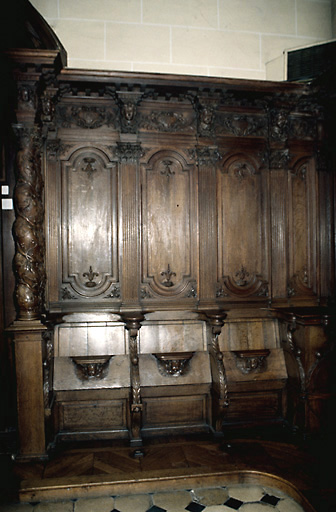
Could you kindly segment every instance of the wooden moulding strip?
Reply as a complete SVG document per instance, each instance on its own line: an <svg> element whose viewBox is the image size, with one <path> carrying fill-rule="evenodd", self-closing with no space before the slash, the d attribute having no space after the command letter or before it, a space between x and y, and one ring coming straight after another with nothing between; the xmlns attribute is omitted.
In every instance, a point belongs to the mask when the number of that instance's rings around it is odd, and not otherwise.
<svg viewBox="0 0 336 512"><path fill-rule="evenodd" d="M108 475L89 477L70 477L65 479L53 478L38 481L28 480L22 481L18 496L21 502L56 500L99 497L110 495L122 495L139 494L188 489L198 487L208 487L234 485L259 485L276 489L286 494L302 506L305 512L317 512L295 485L283 478L273 474L252 470L200 473L197 468L188 468L188 475L185 470L175 471L173 476L169 470L162 470L156 473L148 472L142 476L129 474L125 479L114 480L108 479Z"/></svg>

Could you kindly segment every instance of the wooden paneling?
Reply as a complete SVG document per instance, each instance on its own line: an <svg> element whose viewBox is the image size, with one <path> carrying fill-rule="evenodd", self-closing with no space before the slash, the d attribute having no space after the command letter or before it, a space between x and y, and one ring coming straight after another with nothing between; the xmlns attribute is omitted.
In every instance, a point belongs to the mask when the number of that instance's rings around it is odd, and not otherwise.
<svg viewBox="0 0 336 512"><path fill-rule="evenodd" d="M59 68L58 53L12 53L18 92L16 135L18 139L14 271L16 278L15 303L20 321L15 329L20 437L25 454L44 451L44 409L49 415L51 399L56 398L55 431L77 435L86 430L93 434L103 431L129 433L132 444L141 444L141 432L172 432L176 429L211 428L220 431L224 422L285 419L286 410L284 392L287 377L278 325L283 310L295 325L293 306L327 305L334 293L334 178L324 153L322 124L326 106L318 104L317 90L306 84L262 82L128 73L92 72ZM125 363L120 388L113 387L100 371L99 361L87 362L85 381L75 376L72 390L63 377L72 362L54 364L63 387L52 384L52 356L104 356L122 352ZM196 345L183 326L192 313L196 321L208 323L202 343ZM115 315L111 321L126 326L125 344L113 348L111 322L98 315L102 313ZM315 358L316 346L305 342L314 331L311 324L300 343L303 364ZM52 354L52 332L63 314L71 316L62 320L70 328L55 340L63 345ZM51 331L43 351L37 339L35 323L44 320ZM141 337L142 323L150 322L153 313L157 328ZM3 251L3 269L11 269L10 251ZM291 371L300 357L293 351L286 364ZM36 402L31 418L26 398L32 394ZM320 324L330 317L328 310L317 313ZM202 358L206 362L201 371L194 363ZM178 321L173 328L168 324L175 314ZM29 373L29 368L37 368L33 378ZM27 333L30 343L20 341ZM120 364L116 356L110 367ZM102 397L102 389L112 394ZM32 433L27 441L25 430Z"/></svg>
<svg viewBox="0 0 336 512"><path fill-rule="evenodd" d="M145 429L152 427L159 427L163 428L176 427L186 427L193 425L202 425L206 426L208 422L208 399L206 395L189 395L191 396L173 397L144 398L144 410L143 425Z"/></svg>
<svg viewBox="0 0 336 512"><path fill-rule="evenodd" d="M59 426L61 431L73 432L105 430L114 431L123 430L127 429L126 400L113 400L87 401L83 402L79 400L75 402L62 402L58 404L60 417Z"/></svg>
<svg viewBox="0 0 336 512"><path fill-rule="evenodd" d="M195 198L196 184L194 166L187 165L184 158L175 151L166 150L154 154L142 172L141 192L142 216L142 285L147 284L146 293L144 288L142 294L171 298L181 295L185 297L196 297L197 267L197 212Z"/></svg>
<svg viewBox="0 0 336 512"><path fill-rule="evenodd" d="M289 276L288 295L291 297L316 295L317 291L317 279L319 275L319 271L317 256L317 235L316 231L317 223L316 198L318 193L317 180L314 170L314 164L311 160L309 161L304 160L297 163L292 172L288 172L289 190L289 235L290 239L288 244L289 250Z"/></svg>
<svg viewBox="0 0 336 512"><path fill-rule="evenodd" d="M70 285L62 288L64 294L66 289L70 293L74 291L78 294L85 297L94 297L106 293L112 281L116 281L118 277L117 229L118 225L118 186L115 163L109 162L106 154L96 148L81 148L71 155L70 159L62 163L62 285Z"/></svg>
<svg viewBox="0 0 336 512"><path fill-rule="evenodd" d="M222 281L219 296L225 298L245 297L255 296L263 298L268 297L269 267L269 261L267 241L268 228L267 205L265 201L267 196L265 186L266 178L265 174L260 172L258 162L250 156L243 154L234 154L226 159L222 168L218 173L217 207L218 227L218 274Z"/></svg>

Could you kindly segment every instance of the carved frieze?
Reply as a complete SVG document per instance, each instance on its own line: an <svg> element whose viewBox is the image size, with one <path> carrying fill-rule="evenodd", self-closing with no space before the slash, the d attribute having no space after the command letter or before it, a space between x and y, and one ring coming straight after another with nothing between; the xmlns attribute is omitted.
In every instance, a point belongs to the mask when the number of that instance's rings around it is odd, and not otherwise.
<svg viewBox="0 0 336 512"><path fill-rule="evenodd" d="M266 116L241 114L236 113L220 112L217 113L216 126L216 133L223 135L246 136L251 136L266 137L268 132L268 124Z"/></svg>
<svg viewBox="0 0 336 512"><path fill-rule="evenodd" d="M194 129L195 116L177 112L171 111L152 111L148 116L142 115L140 122L140 128L147 130L171 133L191 131Z"/></svg>
<svg viewBox="0 0 336 512"><path fill-rule="evenodd" d="M292 116L289 121L289 134L291 138L302 140L307 139L312 139L316 137L316 130L317 128L315 119L311 117L296 116L296 117Z"/></svg>
<svg viewBox="0 0 336 512"><path fill-rule="evenodd" d="M59 105L56 110L57 114L57 120L59 125L64 128L69 128L72 126L77 126L84 129L95 129L103 126L116 127L116 116L114 111L105 107L101 107L88 105L77 106Z"/></svg>

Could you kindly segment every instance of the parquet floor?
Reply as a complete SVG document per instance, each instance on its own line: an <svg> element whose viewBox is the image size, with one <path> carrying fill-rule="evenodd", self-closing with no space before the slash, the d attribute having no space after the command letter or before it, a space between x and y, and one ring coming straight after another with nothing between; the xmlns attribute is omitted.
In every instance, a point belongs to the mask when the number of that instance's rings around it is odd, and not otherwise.
<svg viewBox="0 0 336 512"><path fill-rule="evenodd" d="M260 475L263 475L262 485L283 489L283 479L313 504L317 512L336 512L336 501L334 491L334 472L328 471L328 464L334 461L331 452L329 462L322 449L312 450L304 446L297 446L291 443L257 439L236 439L216 441L212 438L204 438L188 437L151 440L144 443L144 457L132 458L133 451L126 442L102 442L66 445L59 446L48 461L31 463L8 463L6 477L11 480L8 486L23 502L35 502L53 499L74 499L89 497L160 492L230 484L260 484Z"/></svg>

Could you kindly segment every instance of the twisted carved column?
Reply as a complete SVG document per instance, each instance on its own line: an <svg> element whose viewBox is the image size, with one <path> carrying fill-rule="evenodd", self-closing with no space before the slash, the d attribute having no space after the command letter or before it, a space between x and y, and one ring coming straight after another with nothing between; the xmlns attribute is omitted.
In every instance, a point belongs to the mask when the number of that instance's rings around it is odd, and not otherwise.
<svg viewBox="0 0 336 512"><path fill-rule="evenodd" d="M45 270L44 261L45 245L43 227L43 183L41 171L40 143L37 127L29 128L18 126L16 128L19 145L17 156L17 177L14 195L16 216L13 231L16 247L14 262L16 281L15 297L18 310L18 320L38 320L42 313L45 282Z"/></svg>

